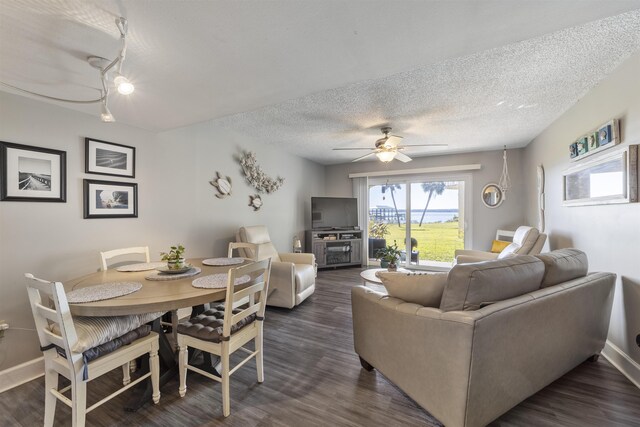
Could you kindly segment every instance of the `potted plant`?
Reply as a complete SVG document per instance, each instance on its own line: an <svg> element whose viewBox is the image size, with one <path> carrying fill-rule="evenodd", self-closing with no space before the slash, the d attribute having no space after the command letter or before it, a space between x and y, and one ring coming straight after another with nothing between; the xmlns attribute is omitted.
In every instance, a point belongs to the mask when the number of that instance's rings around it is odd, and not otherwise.
<svg viewBox="0 0 640 427"><path fill-rule="evenodd" d="M369 258L373 258L377 255L377 251L386 247L386 241L385 236L390 234L387 223L380 222L376 222L371 224L369 232L368 246Z"/></svg>
<svg viewBox="0 0 640 427"><path fill-rule="evenodd" d="M169 253L161 252L160 255L162 256L161 261L167 261L167 267L170 269L180 269L185 267L185 260L184 255L185 249L183 245L179 244L171 247Z"/></svg>
<svg viewBox="0 0 640 427"><path fill-rule="evenodd" d="M399 250L395 241L393 245L389 245L381 249L376 252L376 256L381 262L381 267L383 268L387 267L389 271L397 271L397 261L401 255L401 250Z"/></svg>

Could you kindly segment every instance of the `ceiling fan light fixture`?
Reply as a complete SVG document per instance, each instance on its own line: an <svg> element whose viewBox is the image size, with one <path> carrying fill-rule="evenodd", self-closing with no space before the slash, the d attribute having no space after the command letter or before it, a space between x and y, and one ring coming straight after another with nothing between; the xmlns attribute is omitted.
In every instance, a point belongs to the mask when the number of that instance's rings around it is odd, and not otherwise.
<svg viewBox="0 0 640 427"><path fill-rule="evenodd" d="M394 159L396 155L396 151L381 151L376 153L376 155L380 161L386 163L390 162Z"/></svg>

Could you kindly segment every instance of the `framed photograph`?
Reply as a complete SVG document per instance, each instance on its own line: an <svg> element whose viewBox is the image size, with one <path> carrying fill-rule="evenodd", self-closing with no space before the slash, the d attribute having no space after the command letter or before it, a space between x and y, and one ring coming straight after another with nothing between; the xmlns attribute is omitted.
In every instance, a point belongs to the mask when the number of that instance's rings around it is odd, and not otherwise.
<svg viewBox="0 0 640 427"><path fill-rule="evenodd" d="M135 178L135 147L127 146L89 138L85 138L85 172L89 173L124 177Z"/></svg>
<svg viewBox="0 0 640 427"><path fill-rule="evenodd" d="M0 160L1 170L0 201L59 202L66 202L66 152L57 150L11 143L0 141Z"/></svg>
<svg viewBox="0 0 640 427"><path fill-rule="evenodd" d="M92 180L84 179L84 218L116 218L137 217L137 183Z"/></svg>
<svg viewBox="0 0 640 427"><path fill-rule="evenodd" d="M638 145L630 145L625 147L610 151L571 168L563 171L563 186L564 190L563 205L568 206L594 205L638 202Z"/></svg>

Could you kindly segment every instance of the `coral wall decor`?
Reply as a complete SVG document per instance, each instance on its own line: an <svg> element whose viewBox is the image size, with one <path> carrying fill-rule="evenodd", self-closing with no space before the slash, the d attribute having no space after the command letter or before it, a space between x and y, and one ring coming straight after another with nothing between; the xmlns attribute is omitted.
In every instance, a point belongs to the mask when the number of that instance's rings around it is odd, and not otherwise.
<svg viewBox="0 0 640 427"><path fill-rule="evenodd" d="M284 178L279 176L274 179L267 176L257 164L255 153L251 152L244 152L240 158L240 164L243 170L246 179L249 184L259 192L265 192L269 194L278 190L284 182Z"/></svg>

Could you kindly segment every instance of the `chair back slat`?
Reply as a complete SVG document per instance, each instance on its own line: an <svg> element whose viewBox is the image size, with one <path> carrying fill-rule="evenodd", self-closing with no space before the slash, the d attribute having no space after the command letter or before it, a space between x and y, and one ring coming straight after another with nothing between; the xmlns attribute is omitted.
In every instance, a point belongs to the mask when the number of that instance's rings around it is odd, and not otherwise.
<svg viewBox="0 0 640 427"><path fill-rule="evenodd" d="M132 247L119 249L109 250L111 251L100 252L101 260L101 267L103 271L107 270L108 266L108 262L107 261L113 258L125 255L136 254L141 254L145 255L146 263L150 262L149 249L147 245L142 247Z"/></svg>
<svg viewBox="0 0 640 427"><path fill-rule="evenodd" d="M249 296L249 300L248 307L236 315L226 315L223 324L223 336L228 337L230 336L231 327L240 320L255 313L263 318L266 304L266 299L270 274L271 262L270 258L235 268L229 270L225 306L225 313L231 314L236 301ZM249 275L255 282L245 288L235 292L235 279L244 275Z"/></svg>
<svg viewBox="0 0 640 427"><path fill-rule="evenodd" d="M230 242L228 249L228 256L229 258L233 257L233 253L234 249L238 249L239 255L241 256L245 256L249 254L253 254L252 258L254 261L258 259L258 245L252 243L242 242ZM243 250L245 249L249 249L251 251Z"/></svg>
<svg viewBox="0 0 640 427"><path fill-rule="evenodd" d="M41 347L47 347L52 344L56 345L64 349L67 355L67 359L72 366L75 359L82 358L81 354L71 352L78 340L63 285L59 282L48 282L44 280L36 278L30 274L25 274L28 280L27 287L28 294ZM52 333L52 323L55 323L59 329L60 334ZM52 300L54 308L47 307L42 301Z"/></svg>

